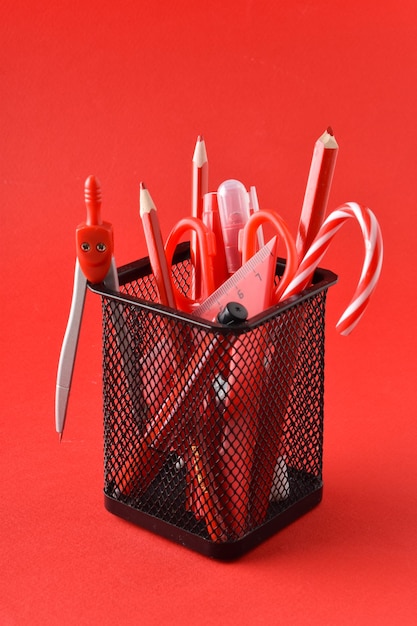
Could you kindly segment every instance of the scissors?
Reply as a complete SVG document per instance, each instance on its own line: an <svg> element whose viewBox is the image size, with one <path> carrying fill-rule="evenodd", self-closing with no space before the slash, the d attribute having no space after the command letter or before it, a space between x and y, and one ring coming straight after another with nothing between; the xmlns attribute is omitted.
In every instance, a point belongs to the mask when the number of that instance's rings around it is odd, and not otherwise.
<svg viewBox="0 0 417 626"><path fill-rule="evenodd" d="M214 233L198 218L194 217L186 217L179 220L170 232L165 245L165 250L168 266L172 266L172 261L175 250L182 237L185 233L190 231L194 234L198 263L196 263L201 269L201 283L198 289L194 291L199 294L195 299L186 295L174 283L175 299L177 308L186 312L191 312L214 291L215 287L213 263L213 258L216 253L216 242Z"/></svg>
<svg viewBox="0 0 417 626"><path fill-rule="evenodd" d="M225 511L225 520L237 539L249 529L251 510L250 498L253 472L257 470L257 461L258 431L262 425L263 406L261 400L261 393L266 371L265 357L268 353L268 338L264 328L260 326L249 333L243 334L236 340L230 353L227 387L228 391L225 402L226 408L223 417L225 422L220 455L221 474L226 485L223 503ZM273 255L271 271L261 273L261 267L255 266L255 282L247 283L246 292L243 287L241 292L246 294L251 303L255 301L267 307L277 303L282 293L297 270L298 258L294 240L284 220L277 214L271 211L260 210L251 215L239 235L239 244L242 254L242 268L253 259L259 258L258 248L259 244L258 230L261 225L268 225L275 233L275 239L282 239L286 248L287 260L283 276L277 285L272 280L272 270L275 275L277 245L270 247L270 255ZM265 493L268 503L270 490L262 484L258 488L261 494ZM277 444L273 440L273 455ZM249 280L254 281L253 276L249 274ZM253 310L252 315L261 311ZM263 299L260 295L263 288ZM267 267L271 267L269 259Z"/></svg>
<svg viewBox="0 0 417 626"><path fill-rule="evenodd" d="M59 359L56 388L55 405L55 412L56 430L59 434L61 440L64 428L73 371L86 295L87 281L94 283L104 282L107 288L115 291L119 290L118 276L113 254L114 243L112 223L102 221L100 213L101 205L101 185L95 176L89 176L85 183L85 200L87 212L87 219L76 228L76 252L77 256L75 268L73 292L69 317Z"/></svg>
<svg viewBox="0 0 417 626"><path fill-rule="evenodd" d="M246 263L249 259L255 255L259 243L258 228L265 224L269 224L276 233L278 240L281 238L286 248L287 255L285 269L283 274L277 285L272 287L271 292L271 305L278 302L282 294L294 276L298 268L298 258L295 243L290 231L286 223L281 216L272 211L266 210L259 210L251 215L240 233L239 238L240 245L242 252L242 264Z"/></svg>

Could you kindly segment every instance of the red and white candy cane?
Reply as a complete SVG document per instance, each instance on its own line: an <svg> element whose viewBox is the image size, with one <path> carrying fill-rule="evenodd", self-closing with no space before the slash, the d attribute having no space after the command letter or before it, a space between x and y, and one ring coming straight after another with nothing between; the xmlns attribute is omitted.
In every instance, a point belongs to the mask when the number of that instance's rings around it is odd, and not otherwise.
<svg viewBox="0 0 417 626"><path fill-rule="evenodd" d="M297 294L310 284L314 272L327 250L334 236L349 218L356 218L362 231L365 247L365 257L360 278L352 300L336 325L337 330L343 335L348 335L358 323L366 308L380 276L383 256L383 244L381 231L377 219L370 209L353 202L349 202L334 210L323 223L316 237L302 260L294 277L283 294L281 300Z"/></svg>

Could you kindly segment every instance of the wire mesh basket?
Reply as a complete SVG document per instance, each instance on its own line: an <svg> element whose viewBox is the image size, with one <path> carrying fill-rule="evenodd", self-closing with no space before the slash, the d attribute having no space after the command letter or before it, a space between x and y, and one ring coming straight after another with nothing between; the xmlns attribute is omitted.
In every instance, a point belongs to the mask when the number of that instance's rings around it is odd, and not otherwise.
<svg viewBox="0 0 417 626"><path fill-rule="evenodd" d="M103 327L104 465L104 495L106 508L115 514L208 556L223 559L236 558L274 534L319 503L322 495L325 306L328 287L336 282L337 276L326 270L317 270L311 287L301 294L247 321L231 326L208 322L158 304L156 287L149 260L145 258L119 269L120 293L109 291L102 285L89 285L102 299ZM189 283L192 269L188 244L180 244L174 257L173 274L176 283L185 287ZM282 273L283 264L277 263L277 274Z"/></svg>

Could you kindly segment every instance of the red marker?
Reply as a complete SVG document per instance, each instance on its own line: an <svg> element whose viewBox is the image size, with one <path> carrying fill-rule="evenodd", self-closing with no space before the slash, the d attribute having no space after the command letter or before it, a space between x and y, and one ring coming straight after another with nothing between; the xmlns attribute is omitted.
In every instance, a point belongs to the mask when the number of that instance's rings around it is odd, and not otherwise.
<svg viewBox="0 0 417 626"><path fill-rule="evenodd" d="M203 204L203 208L202 221L214 235L215 239L215 254L212 259L215 288L217 288L227 280L229 276L227 269L227 264L222 229L220 219L217 196L215 192L205 194Z"/></svg>

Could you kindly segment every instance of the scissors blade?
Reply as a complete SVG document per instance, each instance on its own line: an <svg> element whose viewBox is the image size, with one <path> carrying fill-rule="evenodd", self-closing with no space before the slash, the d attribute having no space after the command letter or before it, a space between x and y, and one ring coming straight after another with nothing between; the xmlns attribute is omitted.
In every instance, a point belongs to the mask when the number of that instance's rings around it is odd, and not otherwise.
<svg viewBox="0 0 417 626"><path fill-rule="evenodd" d="M192 216L180 219L172 229L167 239L165 246L165 254L169 268L172 266L172 262L176 248L184 234L190 231L195 237L196 246L199 254L200 271L201 283L198 290L200 294L198 298L189 297L174 283L176 307L179 309L190 313L198 304L209 296L215 290L215 285L213 267L213 258L215 254L216 247L215 236L201 220Z"/></svg>
<svg viewBox="0 0 417 626"><path fill-rule="evenodd" d="M87 280L82 271L77 258L75 268L73 293L68 322L63 341L59 360L57 377L55 401L55 414L56 430L62 438L64 427L70 389L82 318L85 300L87 284Z"/></svg>

